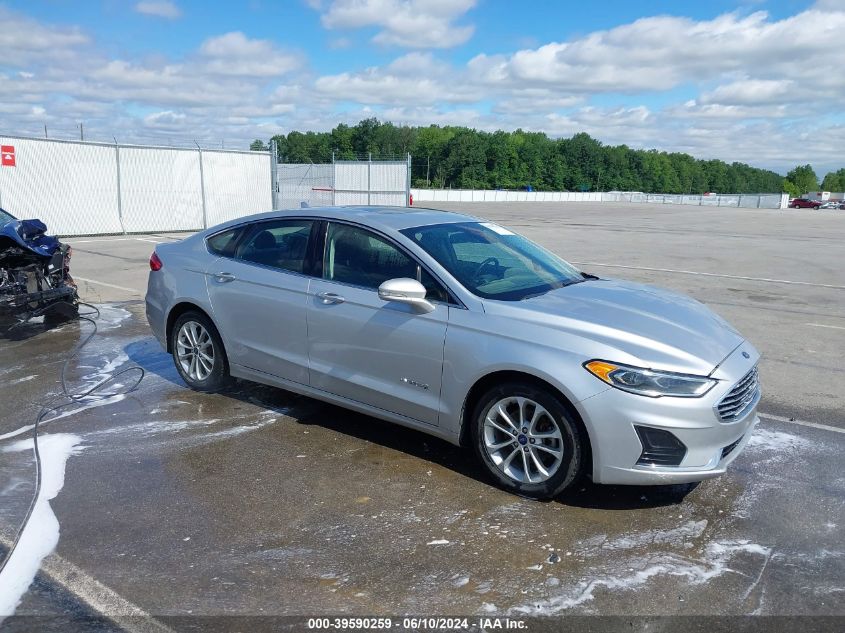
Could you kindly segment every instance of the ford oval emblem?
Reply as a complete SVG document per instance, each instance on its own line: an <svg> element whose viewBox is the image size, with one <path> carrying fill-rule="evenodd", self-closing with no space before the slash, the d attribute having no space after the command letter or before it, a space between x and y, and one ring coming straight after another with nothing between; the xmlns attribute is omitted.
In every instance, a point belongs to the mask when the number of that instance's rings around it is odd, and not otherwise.
<svg viewBox="0 0 845 633"><path fill-rule="evenodd" d="M749 359L750 358L750 354L748 352L744 351L742 353L743 358Z"/></svg>

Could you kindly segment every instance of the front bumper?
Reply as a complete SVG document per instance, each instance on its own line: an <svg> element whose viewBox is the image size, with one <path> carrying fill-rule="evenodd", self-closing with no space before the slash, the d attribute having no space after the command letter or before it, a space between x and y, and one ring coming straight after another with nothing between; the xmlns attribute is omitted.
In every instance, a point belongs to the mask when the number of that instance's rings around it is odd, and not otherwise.
<svg viewBox="0 0 845 633"><path fill-rule="evenodd" d="M735 460L747 443L758 420L757 409L759 394L747 408L741 418L727 422L720 420L714 408L759 360L759 354L749 343L743 343L716 368L711 376L720 380L718 384L701 398L684 398L670 397L650 398L629 393L613 388L582 401L577 406L589 433L593 455L593 481L605 484L657 485L697 482L724 474L729 464ZM636 464L644 450L635 426L665 430L671 433L686 446L686 453L678 466L659 466Z"/></svg>
<svg viewBox="0 0 845 633"><path fill-rule="evenodd" d="M74 303L77 299L75 287L68 285L35 292L15 295L0 295L0 320L23 319L53 304L61 301Z"/></svg>

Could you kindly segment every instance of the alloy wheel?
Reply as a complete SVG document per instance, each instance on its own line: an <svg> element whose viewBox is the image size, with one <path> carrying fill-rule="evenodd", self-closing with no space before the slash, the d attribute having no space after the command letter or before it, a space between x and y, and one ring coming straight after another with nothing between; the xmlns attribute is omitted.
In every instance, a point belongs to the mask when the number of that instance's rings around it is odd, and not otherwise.
<svg viewBox="0 0 845 633"><path fill-rule="evenodd" d="M195 321L186 321L181 327L178 333L176 343L177 359L184 373L191 379L198 382L206 380L211 374L214 368L215 358L215 352L213 342L210 334L203 325Z"/></svg>
<svg viewBox="0 0 845 633"><path fill-rule="evenodd" d="M543 482L554 476L563 461L564 451L563 436L556 420L543 406L530 398L514 396L501 399L490 408L484 420L483 433L484 448L492 461L506 476L517 482L534 484Z"/></svg>

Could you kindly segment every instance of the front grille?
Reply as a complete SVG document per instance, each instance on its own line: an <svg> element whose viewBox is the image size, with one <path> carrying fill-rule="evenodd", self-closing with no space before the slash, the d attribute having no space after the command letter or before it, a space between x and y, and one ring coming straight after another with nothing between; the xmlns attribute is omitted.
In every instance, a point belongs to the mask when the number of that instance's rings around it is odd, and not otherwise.
<svg viewBox="0 0 845 633"><path fill-rule="evenodd" d="M717 412L721 420L727 422L733 421L742 417L754 402L759 394L758 370L756 365L744 376L720 402L717 406Z"/></svg>
<svg viewBox="0 0 845 633"><path fill-rule="evenodd" d="M723 448L721 454L721 459L723 459L729 455L739 444L743 438L742 435L740 438L728 445Z"/></svg>

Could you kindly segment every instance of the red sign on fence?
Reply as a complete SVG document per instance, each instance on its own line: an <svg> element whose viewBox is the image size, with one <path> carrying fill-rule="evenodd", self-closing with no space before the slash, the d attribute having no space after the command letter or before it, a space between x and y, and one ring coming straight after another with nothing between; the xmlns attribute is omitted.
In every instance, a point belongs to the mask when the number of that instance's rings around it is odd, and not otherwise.
<svg viewBox="0 0 845 633"><path fill-rule="evenodd" d="M15 158L15 147L10 145L11 146L2 145L4 146L0 146L0 165L10 167L15 167L16 163Z"/></svg>

